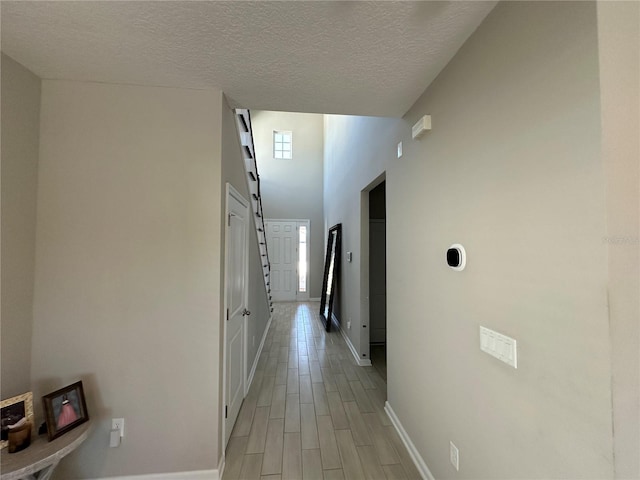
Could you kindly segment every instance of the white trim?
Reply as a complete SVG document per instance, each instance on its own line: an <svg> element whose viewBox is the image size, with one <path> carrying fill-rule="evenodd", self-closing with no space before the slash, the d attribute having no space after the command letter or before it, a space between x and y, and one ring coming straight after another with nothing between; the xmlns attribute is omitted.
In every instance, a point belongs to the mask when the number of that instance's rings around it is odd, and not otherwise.
<svg viewBox="0 0 640 480"><path fill-rule="evenodd" d="M222 455L219 462L217 470L218 479L222 479L223 477L224 471L226 464L226 457L224 449L223 450Z"/></svg>
<svg viewBox="0 0 640 480"><path fill-rule="evenodd" d="M310 219L290 218L266 218L264 219L265 223L270 221L271 222L310 222Z"/></svg>
<svg viewBox="0 0 640 480"><path fill-rule="evenodd" d="M367 332L361 336L361 345L365 353L370 355L371 333L372 335L371 320L370 289L370 221L370 192L386 181L386 171L384 171L360 192L360 264L359 275L361 285L360 316L360 320L361 324L366 326ZM385 336L388 330L385 326Z"/></svg>
<svg viewBox="0 0 640 480"><path fill-rule="evenodd" d="M308 301L311 302L320 302L321 299L319 297L315 297L313 298L309 298Z"/></svg>
<svg viewBox="0 0 640 480"><path fill-rule="evenodd" d="M221 471L218 469L214 469L210 470L206 470L182 472L149 474L127 476L109 477L103 477L95 480L218 480L222 478Z"/></svg>
<svg viewBox="0 0 640 480"><path fill-rule="evenodd" d="M272 321L272 315L270 315L268 322L266 326L258 349L246 384L246 389L245 396L247 395L253 380L254 376L259 360L266 338L268 332Z"/></svg>
<svg viewBox="0 0 640 480"><path fill-rule="evenodd" d="M358 353L347 334L345 332L341 327L336 318L332 312L332 322L338 329L342 335L354 358L356 362L359 366L371 366L371 359L361 359Z"/></svg>
<svg viewBox="0 0 640 480"><path fill-rule="evenodd" d="M424 480L435 480L435 478L431 472L416 448L388 401L386 401L384 409L391 421L406 448L418 471Z"/></svg>

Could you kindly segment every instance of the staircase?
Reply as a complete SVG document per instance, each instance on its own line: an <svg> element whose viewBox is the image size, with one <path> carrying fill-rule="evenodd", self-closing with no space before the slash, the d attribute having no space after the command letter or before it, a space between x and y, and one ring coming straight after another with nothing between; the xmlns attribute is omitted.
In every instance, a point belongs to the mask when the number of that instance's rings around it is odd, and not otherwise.
<svg viewBox="0 0 640 480"><path fill-rule="evenodd" d="M248 109L235 109L235 115L240 142L242 148L245 167L247 173L249 193L252 199L251 203L254 223L256 230L262 264L264 282L270 310L273 313L273 303L270 285L270 265L265 230L263 209L260 191L260 179L258 173L255 154L250 112Z"/></svg>

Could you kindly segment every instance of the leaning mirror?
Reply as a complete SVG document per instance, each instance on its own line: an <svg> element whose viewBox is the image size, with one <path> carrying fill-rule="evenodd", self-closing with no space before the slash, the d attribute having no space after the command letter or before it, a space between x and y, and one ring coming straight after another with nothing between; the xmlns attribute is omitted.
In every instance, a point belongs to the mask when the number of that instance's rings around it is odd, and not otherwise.
<svg viewBox="0 0 640 480"><path fill-rule="evenodd" d="M329 229L323 281L323 285L321 294L320 313L326 332L330 332L334 301L337 284L340 273L341 239L341 224L337 224Z"/></svg>

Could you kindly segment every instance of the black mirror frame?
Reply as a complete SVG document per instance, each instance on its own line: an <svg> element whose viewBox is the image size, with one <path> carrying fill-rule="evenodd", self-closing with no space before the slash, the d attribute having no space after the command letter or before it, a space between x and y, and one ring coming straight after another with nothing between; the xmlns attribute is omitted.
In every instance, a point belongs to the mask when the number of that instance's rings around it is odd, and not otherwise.
<svg viewBox="0 0 640 480"><path fill-rule="evenodd" d="M321 293L320 312L320 316L323 322L326 331L329 332L331 327L334 301L336 289L338 284L338 279L340 275L341 257L341 224L337 224L329 229L328 234L327 247L323 280L323 284ZM327 291L330 267L331 263L331 253L334 247L333 242L335 238L335 255L333 267L333 271L331 276L332 282L329 298L327 300ZM328 307L327 315L325 315L325 308Z"/></svg>

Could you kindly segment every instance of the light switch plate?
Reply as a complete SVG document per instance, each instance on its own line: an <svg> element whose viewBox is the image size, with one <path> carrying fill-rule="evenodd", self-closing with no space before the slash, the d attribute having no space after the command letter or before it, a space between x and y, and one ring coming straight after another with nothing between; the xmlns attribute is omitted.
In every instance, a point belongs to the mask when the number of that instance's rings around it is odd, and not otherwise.
<svg viewBox="0 0 640 480"><path fill-rule="evenodd" d="M402 142L399 142L397 146L397 158L401 158L403 154L402 147Z"/></svg>
<svg viewBox="0 0 640 480"><path fill-rule="evenodd" d="M517 340L482 326L480 326L480 349L507 364L517 369Z"/></svg>

